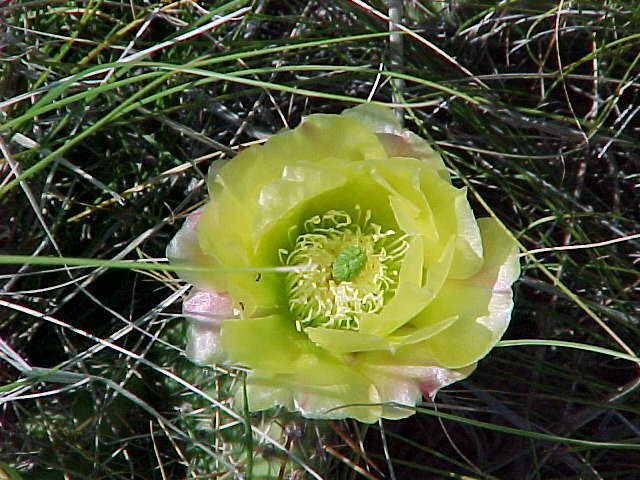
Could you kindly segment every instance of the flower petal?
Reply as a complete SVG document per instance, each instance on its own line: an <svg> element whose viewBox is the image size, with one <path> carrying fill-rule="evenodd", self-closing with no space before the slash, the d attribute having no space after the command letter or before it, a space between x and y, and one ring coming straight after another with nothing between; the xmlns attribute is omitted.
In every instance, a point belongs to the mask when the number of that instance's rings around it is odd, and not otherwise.
<svg viewBox="0 0 640 480"><path fill-rule="evenodd" d="M393 157L386 161L378 161L374 160L369 162L370 176L389 192L390 205L399 226L404 232L415 235L422 235L425 243L425 251L431 251L441 247L439 240L440 236L436 226L430 205L421 189L420 180L420 174L424 169L423 163L414 158Z"/></svg>
<svg viewBox="0 0 640 480"><path fill-rule="evenodd" d="M406 252L399 272L399 283L394 296L390 299L379 313L362 314L360 321L360 331L378 336L385 337L408 322L427 306L433 297L430 287L422 287L423 261L423 246L421 237L414 237L409 240L409 247Z"/></svg>
<svg viewBox="0 0 640 480"><path fill-rule="evenodd" d="M386 153L374 132L361 123L345 115L336 115L314 114L304 118L299 127L285 134L272 137L271 141L278 150L278 154L286 153L291 164L290 155L296 155L295 160L310 161L323 163L325 159L331 157L341 159L343 163L362 161L373 158L386 158Z"/></svg>
<svg viewBox="0 0 640 480"><path fill-rule="evenodd" d="M328 419L339 419L350 417L366 423L372 423L378 420L383 412L378 392L369 379L337 359L326 354L319 356L320 363L314 367L302 369L293 374L266 375L259 372L249 375L247 383L251 410L269 405L280 404L292 410L297 410L307 418Z"/></svg>
<svg viewBox="0 0 640 480"><path fill-rule="evenodd" d="M385 349L389 348L389 344L382 338L378 336L361 332L346 330L340 330L317 327L308 327L303 330L310 339L321 347L333 353L344 353L365 351Z"/></svg>
<svg viewBox="0 0 640 480"><path fill-rule="evenodd" d="M425 193L433 214L436 227L442 243L440 248L426 253L427 263L435 260L451 237L455 237L455 250L452 264L448 276L452 278L468 278L480 270L482 263L482 244L475 218L466 197L466 188L460 189L453 187L449 181L441 177L437 171L425 170L421 172L421 188Z"/></svg>
<svg viewBox="0 0 640 480"><path fill-rule="evenodd" d="M249 209L254 208L251 204L243 208L243 203L240 198L227 190L224 194L212 201L204 207L197 230L198 243L204 253L213 257L223 266L232 267L246 267L251 265L252 259L250 255L251 249L249 237L245 236L249 229L250 219Z"/></svg>
<svg viewBox="0 0 640 480"><path fill-rule="evenodd" d="M246 383L248 403L249 410L253 412L272 408L279 405L286 408L291 411L294 411L293 396L291 389L283 380L281 375L273 375L259 374L254 371L250 371L247 375Z"/></svg>
<svg viewBox="0 0 640 480"><path fill-rule="evenodd" d="M301 221L301 208L321 195L344 186L348 178L344 169L333 169L328 166L320 166L309 163L301 163L293 167L284 169L282 177L265 184L261 190L258 199L259 210L253 218L252 242L259 258L270 252L274 255L273 261L278 261L277 252L286 242L292 225L299 225Z"/></svg>
<svg viewBox="0 0 640 480"><path fill-rule="evenodd" d="M401 123L393 110L382 106L369 103L365 103L345 110L340 115L351 118L362 124L375 133L400 133L403 131Z"/></svg>
<svg viewBox="0 0 640 480"><path fill-rule="evenodd" d="M517 279L520 270L517 251L512 240L504 231L498 222L491 218L478 219L485 253L485 261L480 272L467 280L449 280L444 284L437 297L421 314L433 318L447 318L458 314L459 320L445 330L421 344L432 353L441 365L455 368L469 365L484 357L500 338L508 326L513 306L511 284Z"/></svg>
<svg viewBox="0 0 640 480"><path fill-rule="evenodd" d="M387 341L395 348L402 346L421 342L436 335L450 326L458 320L458 316L453 316L428 325L417 328L411 324L403 326L401 329L395 331L394 335L387 337Z"/></svg>
<svg viewBox="0 0 640 480"><path fill-rule="evenodd" d="M455 382L462 380L471 374L476 369L476 364L475 363L468 366L455 370L437 366L428 367L419 383L419 386L423 396L424 397L429 400L434 400L435 396L440 389Z"/></svg>
<svg viewBox="0 0 640 480"><path fill-rule="evenodd" d="M234 307L242 311L244 317L260 317L283 312L287 309L286 302L282 294L282 273L272 272L253 273L231 272L226 275L227 281L227 289L229 294L234 301ZM255 266L262 266L260 263Z"/></svg>
<svg viewBox="0 0 640 480"><path fill-rule="evenodd" d="M225 361L226 356L220 342L220 327L223 319L233 316L233 311L230 298L225 294L199 289L193 289L189 296L183 302L183 315L192 322L188 334L187 355L194 363L203 365Z"/></svg>
<svg viewBox="0 0 640 480"><path fill-rule="evenodd" d="M419 159L426 165L431 168L444 171L446 167L440 155L423 139L412 132L403 129L394 112L388 108L371 104L362 104L342 112L342 115L354 118L378 134L378 138L384 147L389 157L410 157Z"/></svg>
<svg viewBox="0 0 640 480"><path fill-rule="evenodd" d="M247 366L259 371L278 373L290 373L295 372L305 367L317 365L317 355L322 352L302 333L297 331L289 318L283 315L272 315L267 317L255 318L229 319L222 322L221 344L233 363Z"/></svg>
<svg viewBox="0 0 640 480"><path fill-rule="evenodd" d="M454 217L456 220L456 251L449 274L449 278L468 278L477 272L482 264L483 256L483 251L481 238L479 228L475 217L466 197L467 190L466 187L458 191L453 203L454 207Z"/></svg>
<svg viewBox="0 0 640 480"><path fill-rule="evenodd" d="M215 259L202 251L199 244L197 236L197 229L204 208L201 208L188 215L181 228L171 241L166 250L166 255L170 262L175 264L194 265L213 268L217 265ZM217 288L224 288L224 280L217 277L215 273L185 272L179 274L190 283L199 285L204 288L216 289Z"/></svg>
<svg viewBox="0 0 640 480"><path fill-rule="evenodd" d="M424 287L429 289L434 297L437 296L442 286L446 280L450 271L455 252L455 238L449 238L449 240L445 245L440 256L437 258L433 259L429 262L425 262L426 272Z"/></svg>
<svg viewBox="0 0 640 480"><path fill-rule="evenodd" d="M373 382L379 394L381 402L384 402L383 417L388 418L403 418L411 415L416 412L413 408L419 401L422 395L427 394L431 399L439 389L449 384L464 378L472 371L473 367L457 370L448 369L439 365L437 361L423 348L415 345L408 345L394 353L386 352L373 352L360 354L353 365L355 369L359 370ZM412 408L403 408L393 405L405 405Z"/></svg>

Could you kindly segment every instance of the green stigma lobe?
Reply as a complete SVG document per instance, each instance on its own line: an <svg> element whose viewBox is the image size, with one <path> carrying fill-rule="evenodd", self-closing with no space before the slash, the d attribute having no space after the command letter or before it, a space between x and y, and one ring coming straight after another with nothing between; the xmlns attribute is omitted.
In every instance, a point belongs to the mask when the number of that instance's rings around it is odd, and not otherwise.
<svg viewBox="0 0 640 480"><path fill-rule="evenodd" d="M348 246L338 254L332 266L332 275L335 280L340 281L349 281L358 275L366 263L367 259L364 250L356 246Z"/></svg>

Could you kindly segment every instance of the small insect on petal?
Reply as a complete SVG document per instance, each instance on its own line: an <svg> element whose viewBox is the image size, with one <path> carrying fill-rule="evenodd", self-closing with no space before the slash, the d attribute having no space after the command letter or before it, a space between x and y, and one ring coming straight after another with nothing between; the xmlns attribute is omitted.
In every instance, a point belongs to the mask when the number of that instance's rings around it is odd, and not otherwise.
<svg viewBox="0 0 640 480"><path fill-rule="evenodd" d="M341 252L337 256L332 266L332 274L333 278L339 281L350 281L358 275L366 263L367 259L365 252L360 248L356 246L348 246Z"/></svg>

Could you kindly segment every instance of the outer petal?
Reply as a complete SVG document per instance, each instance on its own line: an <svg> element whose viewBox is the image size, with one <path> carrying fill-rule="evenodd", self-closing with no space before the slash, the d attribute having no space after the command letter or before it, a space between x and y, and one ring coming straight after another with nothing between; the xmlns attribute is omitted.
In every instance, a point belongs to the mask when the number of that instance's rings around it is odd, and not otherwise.
<svg viewBox="0 0 640 480"><path fill-rule="evenodd" d="M269 409L278 406L284 407L290 411L295 411L293 400L293 394L290 387L283 380L280 375L275 375L259 374L254 371L250 371L247 376L247 389L248 407L251 412Z"/></svg>
<svg viewBox="0 0 640 480"><path fill-rule="evenodd" d="M484 357L500 338L508 326L513 306L511 284L518 278L520 270L517 251L511 239L503 230L496 220L489 218L478 219L485 252L485 261L480 272L466 280L448 280L441 289L436 299L423 311L423 315L435 320L458 315L460 319L450 327L419 345L430 351L441 365L451 368L456 368L469 365Z"/></svg>
<svg viewBox="0 0 640 480"><path fill-rule="evenodd" d="M292 321L288 317L281 315L272 315L267 317L234 319L225 320L222 325L221 343L231 362L249 367L259 371L277 373L292 373L304 368L316 366L319 362L318 355L322 353L303 333L296 331Z"/></svg>
<svg viewBox="0 0 640 480"><path fill-rule="evenodd" d="M340 159L345 163L362 161L373 158L385 158L386 154L375 133L361 123L344 115L335 115L315 114L304 118L299 127L283 134L276 135L270 140L272 148L277 150L276 154L286 153L296 155L295 160L309 161L323 163L325 159L331 157ZM292 163L289 157L288 163Z"/></svg>
<svg viewBox="0 0 640 480"><path fill-rule="evenodd" d="M377 390L368 378L336 358L325 354L318 356L320 363L312 368L301 369L293 374L268 375L261 371L251 374L248 379L250 410L268 408L278 404L299 412L306 417L322 419L339 419L351 417L363 422L372 423L378 420L382 414L381 400Z"/></svg>
<svg viewBox="0 0 640 480"><path fill-rule="evenodd" d="M447 273L449 277L462 279L470 277L479 271L482 265L482 244L476 220L466 197L466 189L458 189L452 186L448 180L441 177L438 172L423 170L421 176L421 188L426 194L434 216L436 227L440 236L441 242L448 242L451 237L455 238L455 250L450 272ZM428 262L435 260L433 252L426 251ZM436 256L440 250L436 250Z"/></svg>
<svg viewBox="0 0 640 480"><path fill-rule="evenodd" d="M204 207L190 214L186 219L182 227L169 243L166 252L167 257L171 262L176 264L193 265L200 267L209 267L213 268L217 265L214 258L206 254L201 249L197 237L197 227L201 218ZM220 288L224 288L224 280L214 274L189 272L181 272L181 276L185 278L190 283L213 289Z"/></svg>
<svg viewBox="0 0 640 480"><path fill-rule="evenodd" d="M198 289L194 289L188 297L183 301L183 315L192 322L188 336L187 355L194 363L203 365L225 361L226 356L220 342L220 327L223 319L233 316L233 311L230 298L224 294Z"/></svg>
<svg viewBox="0 0 640 480"><path fill-rule="evenodd" d="M419 386L423 396L427 399L433 400L438 391L445 386L452 384L465 378L471 374L476 369L476 364L475 363L468 366L454 370L443 367L437 366L428 367L428 374L422 377Z"/></svg>
<svg viewBox="0 0 640 480"><path fill-rule="evenodd" d="M394 112L388 108L370 104L363 104L344 111L342 115L353 118L365 125L377 134L389 157L406 157L417 158L429 167L438 170L443 170L443 175L447 175L444 163L438 153L422 138L410 131L403 129Z"/></svg>
<svg viewBox="0 0 640 480"><path fill-rule="evenodd" d="M449 275L452 278L466 278L476 273L482 263L483 251L482 243L478 225L470 205L466 197L467 191L466 187L458 191L453 203L456 222L456 250L455 254Z"/></svg>
<svg viewBox="0 0 640 480"><path fill-rule="evenodd" d="M250 239L246 234L249 230L251 221L250 210L256 207L251 203L244 205L241 197L228 190L207 205L204 209L197 230L197 236L200 247L205 254L215 257L222 266L245 267L250 265L253 260L250 254L251 250Z"/></svg>
<svg viewBox="0 0 640 480"><path fill-rule="evenodd" d="M384 405L383 416L390 419L403 418L411 415L416 412L413 408L418 403L423 395L428 398L433 398L439 389L449 384L464 378L473 371L473 366L458 370L448 369L439 365L437 361L423 348L415 345L409 345L402 348L393 354L388 352L378 352L364 353L358 356L353 368L359 370L373 382ZM398 406L404 405L411 408L403 408Z"/></svg>

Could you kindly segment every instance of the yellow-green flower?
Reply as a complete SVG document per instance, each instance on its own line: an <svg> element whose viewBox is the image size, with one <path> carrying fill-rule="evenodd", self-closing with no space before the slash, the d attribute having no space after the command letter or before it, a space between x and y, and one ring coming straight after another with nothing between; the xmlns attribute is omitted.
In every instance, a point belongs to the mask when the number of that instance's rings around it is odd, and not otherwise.
<svg viewBox="0 0 640 480"><path fill-rule="evenodd" d="M281 405L312 418L355 418L364 422L409 416L422 396L433 397L439 388L466 377L501 337L509 322L513 304L511 286L520 273L515 244L493 218L475 219L463 189L454 188L440 156L421 138L401 128L390 109L365 105L344 111L341 115L310 115L297 128L273 135L264 145L250 147L209 175L210 203L190 217L168 247L168 256L172 261L204 267L238 269L235 273L184 274L196 287L183 304L184 316L192 320L187 354L199 364L223 362L248 368L247 389L250 410L255 411ZM263 273L240 271L244 268L265 268Z"/></svg>

